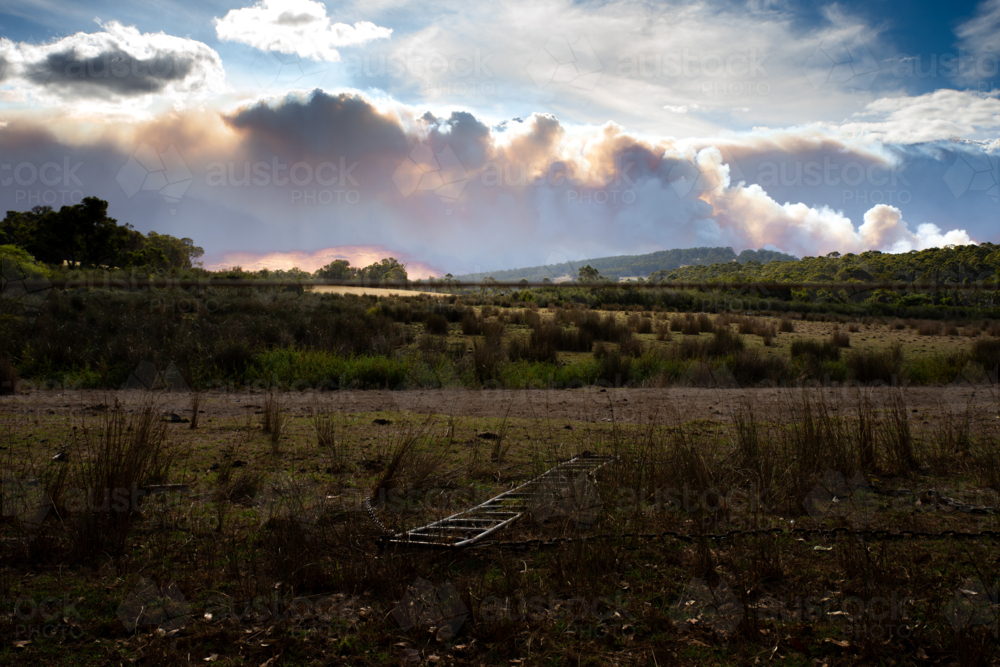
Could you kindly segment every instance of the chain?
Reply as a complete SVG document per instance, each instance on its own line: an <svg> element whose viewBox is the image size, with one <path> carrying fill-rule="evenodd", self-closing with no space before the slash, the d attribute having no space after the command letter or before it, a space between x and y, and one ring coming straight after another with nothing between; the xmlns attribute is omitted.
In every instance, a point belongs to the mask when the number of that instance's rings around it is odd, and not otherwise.
<svg viewBox="0 0 1000 667"><path fill-rule="evenodd" d="M395 533L382 523L377 517L368 497L365 497L363 501L363 506L370 520L378 530L386 536L393 536Z"/></svg>

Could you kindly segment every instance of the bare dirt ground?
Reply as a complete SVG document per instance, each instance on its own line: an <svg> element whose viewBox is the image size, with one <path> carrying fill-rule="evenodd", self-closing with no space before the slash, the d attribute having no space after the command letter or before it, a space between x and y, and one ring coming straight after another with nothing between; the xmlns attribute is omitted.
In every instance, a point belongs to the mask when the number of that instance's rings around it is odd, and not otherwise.
<svg viewBox="0 0 1000 667"><path fill-rule="evenodd" d="M492 418L539 419L574 422L673 423L700 419L719 422L731 422L736 409L744 402L751 402L759 413L772 419L792 416L786 407L803 401L801 388L711 389L681 387L661 388L585 388L565 390L472 390L458 389L383 391L288 392L283 395L283 405L291 412L310 412L319 406L344 413L397 412ZM902 391L914 422L928 421L946 413L955 413L970 405L981 415L997 416L1000 405L1000 390L990 386L949 385L905 387ZM0 415L27 415L32 414L69 415L111 404L118 398L128 404L143 398L139 391L49 391L39 390L0 399ZM209 391L202 394L201 409L214 419L234 419L245 415L247 409L262 409L265 396L262 391ZM892 388L827 387L807 389L808 395L835 409L848 409L857 404L858 391L871 392L875 405L882 405ZM190 417L191 393L156 393L155 400L164 411Z"/></svg>

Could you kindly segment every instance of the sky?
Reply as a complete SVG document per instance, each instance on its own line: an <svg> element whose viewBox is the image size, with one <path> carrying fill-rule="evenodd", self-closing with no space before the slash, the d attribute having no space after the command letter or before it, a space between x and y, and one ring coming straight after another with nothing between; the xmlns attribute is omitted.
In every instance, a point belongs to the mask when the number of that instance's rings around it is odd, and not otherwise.
<svg viewBox="0 0 1000 667"><path fill-rule="evenodd" d="M803 256L866 251L903 252L953 244L1000 242L1000 1L892 3L880 0L822 3L785 0L650 2L411 2L407 0L325 3L312 0L108 2L0 1L0 203L6 211L75 204L88 195L108 200L110 215L139 229L190 238L205 249L205 268L318 268L336 258L358 267L389 255L406 263L411 277L442 276L695 246L765 247Z"/></svg>

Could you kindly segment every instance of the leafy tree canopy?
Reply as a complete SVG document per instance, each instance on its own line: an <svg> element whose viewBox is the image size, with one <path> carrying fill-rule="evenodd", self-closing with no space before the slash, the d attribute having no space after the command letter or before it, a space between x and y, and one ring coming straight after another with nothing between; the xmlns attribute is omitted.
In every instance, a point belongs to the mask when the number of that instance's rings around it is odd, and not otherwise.
<svg viewBox="0 0 1000 667"><path fill-rule="evenodd" d="M190 238L178 239L168 235L150 232L148 236L137 231L129 224L119 225L117 220L108 216L108 203L95 197L86 197L79 204L62 207L57 211L47 206L38 206L23 212L9 211L0 223L0 236L5 242L21 247L41 263L61 265L65 263L84 268L123 268L142 267L160 269L178 268L183 269L191 268L194 260L203 255L203 249L196 246Z"/></svg>

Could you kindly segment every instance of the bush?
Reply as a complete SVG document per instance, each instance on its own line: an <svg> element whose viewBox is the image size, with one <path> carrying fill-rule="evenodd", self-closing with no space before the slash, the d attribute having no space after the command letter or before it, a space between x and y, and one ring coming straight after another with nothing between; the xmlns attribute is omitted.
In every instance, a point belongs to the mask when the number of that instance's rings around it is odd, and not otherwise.
<svg viewBox="0 0 1000 667"><path fill-rule="evenodd" d="M424 320L424 329L426 333L434 335L447 335L448 331L448 320L444 315L433 313L427 316Z"/></svg>
<svg viewBox="0 0 1000 667"><path fill-rule="evenodd" d="M464 335L482 335L483 320L471 312L464 315L461 320L461 328Z"/></svg>
<svg viewBox="0 0 1000 667"><path fill-rule="evenodd" d="M993 372L1000 364L1000 340L992 338L979 338L972 344L971 355L972 360L982 365L987 372Z"/></svg>
<svg viewBox="0 0 1000 667"><path fill-rule="evenodd" d="M748 348L740 351L732 357L730 369L737 383L743 386L759 385L763 383L778 384L787 377L789 368L788 360L780 356L764 353L755 348Z"/></svg>
<svg viewBox="0 0 1000 667"><path fill-rule="evenodd" d="M898 343L887 349L866 349L851 352L844 361L853 380L866 384L878 382L887 383L892 383L899 375L903 359L902 346Z"/></svg>
<svg viewBox="0 0 1000 667"><path fill-rule="evenodd" d="M791 333L795 331L794 324L791 320L786 318L782 318L779 325L779 330L783 333Z"/></svg>
<svg viewBox="0 0 1000 667"><path fill-rule="evenodd" d="M16 370L10 360L4 357L0 357L0 395L7 395L14 394L19 380Z"/></svg>
<svg viewBox="0 0 1000 667"><path fill-rule="evenodd" d="M923 336L940 335L941 331L941 323L937 321L923 321L918 324L916 328L919 335Z"/></svg>
<svg viewBox="0 0 1000 667"><path fill-rule="evenodd" d="M841 331L834 331L831 336L830 343L837 348L850 348L850 336L848 333Z"/></svg>
<svg viewBox="0 0 1000 667"><path fill-rule="evenodd" d="M820 361L826 360L837 361L840 359L841 352L840 348L831 341L826 341L822 342L811 339L806 340L799 340L793 341L790 347L790 353L793 358L803 357L808 355Z"/></svg>
<svg viewBox="0 0 1000 667"><path fill-rule="evenodd" d="M723 357L732 355L744 349L745 345L743 337L726 326L717 329L710 339L703 340L697 339L688 339L682 340L678 352L682 358L700 358Z"/></svg>
<svg viewBox="0 0 1000 667"><path fill-rule="evenodd" d="M612 350L602 357L599 362L598 373L598 379L614 386L625 386L632 380L632 359L624 355L618 350Z"/></svg>

